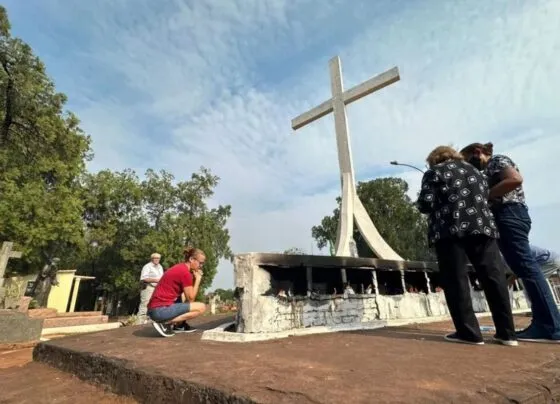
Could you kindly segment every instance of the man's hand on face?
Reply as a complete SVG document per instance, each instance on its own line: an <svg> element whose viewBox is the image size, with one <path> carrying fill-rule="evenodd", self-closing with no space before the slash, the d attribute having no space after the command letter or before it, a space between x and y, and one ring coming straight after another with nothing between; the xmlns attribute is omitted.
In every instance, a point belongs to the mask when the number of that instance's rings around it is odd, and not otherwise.
<svg viewBox="0 0 560 404"><path fill-rule="evenodd" d="M196 279L200 279L202 278L203 272L203 271L199 269L194 271L193 270L193 274Z"/></svg>

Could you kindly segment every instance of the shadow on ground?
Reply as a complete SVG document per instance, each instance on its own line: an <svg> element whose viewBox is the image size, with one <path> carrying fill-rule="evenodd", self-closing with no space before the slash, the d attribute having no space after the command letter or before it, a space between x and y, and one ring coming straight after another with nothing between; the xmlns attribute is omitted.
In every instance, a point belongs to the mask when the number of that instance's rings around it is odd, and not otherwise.
<svg viewBox="0 0 560 404"><path fill-rule="evenodd" d="M217 319L214 317L211 321L204 317L195 321L190 322L191 326L195 327L199 332L209 330L217 327L223 324L232 322L236 319L234 315L227 315ZM153 327L151 324L139 326L132 334L137 337L144 338L162 338Z"/></svg>
<svg viewBox="0 0 560 404"><path fill-rule="evenodd" d="M394 339L411 340L438 342L443 342L447 344L450 342L445 341L443 337L448 333L434 330L421 330L410 328L384 328L386 329L357 331L348 331L343 333L348 334L353 334L374 337L382 337Z"/></svg>

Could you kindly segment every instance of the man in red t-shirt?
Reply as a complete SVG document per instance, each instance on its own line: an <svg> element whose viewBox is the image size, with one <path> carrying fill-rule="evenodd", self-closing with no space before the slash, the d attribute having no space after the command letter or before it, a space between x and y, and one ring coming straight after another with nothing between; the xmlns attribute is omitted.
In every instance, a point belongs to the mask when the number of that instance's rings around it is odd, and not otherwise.
<svg viewBox="0 0 560 404"><path fill-rule="evenodd" d="M173 326L181 324L204 313L206 308L205 304L194 301L198 293L201 280L203 275L202 268L206 258L202 250L191 248L185 248L184 252L185 262L177 264L166 271L159 281L148 304L148 315L153 321L154 328L164 337L169 337L174 335ZM177 302L182 293L186 296L186 301L181 303Z"/></svg>

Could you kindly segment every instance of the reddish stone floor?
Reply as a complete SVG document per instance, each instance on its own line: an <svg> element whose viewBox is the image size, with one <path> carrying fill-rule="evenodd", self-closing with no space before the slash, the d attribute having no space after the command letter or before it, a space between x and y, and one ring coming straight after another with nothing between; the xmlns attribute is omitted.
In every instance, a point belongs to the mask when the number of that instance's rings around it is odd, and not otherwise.
<svg viewBox="0 0 560 404"><path fill-rule="evenodd" d="M514 348L493 344L489 338L485 346L470 346L448 343L442 339L442 333L451 330L450 322L388 328L374 331L325 334L254 343L228 343L200 341L200 333L177 335L171 338L160 338L150 326L133 327L59 339L46 343L42 354L40 348L36 352L38 357L69 370L89 374L95 381L112 384L119 391L137 395L143 401L154 402L155 394L170 394L171 386L180 385L183 392L204 388L207 395L209 391L219 391L228 401L270 403L306 403L455 402L519 402L549 402L560 397L560 346L524 343ZM154 391L132 385L139 377L148 377ZM101 358L106 358L112 377L104 376ZM520 315L516 320L517 327L525 326L530 319ZM64 355L73 358L75 365L64 364ZM79 363L91 363L98 367L92 371ZM488 318L481 324L491 324ZM214 319L205 317L203 323ZM202 326L216 326L216 322ZM52 354L56 350L64 354Z"/></svg>
<svg viewBox="0 0 560 404"><path fill-rule="evenodd" d="M0 351L0 403L19 403L23 404L48 403L66 403L70 404L81 403L126 404L131 404L137 402L131 398L119 396L106 392L100 388L79 380L70 374L60 371L46 365L32 362L32 347L7 351Z"/></svg>

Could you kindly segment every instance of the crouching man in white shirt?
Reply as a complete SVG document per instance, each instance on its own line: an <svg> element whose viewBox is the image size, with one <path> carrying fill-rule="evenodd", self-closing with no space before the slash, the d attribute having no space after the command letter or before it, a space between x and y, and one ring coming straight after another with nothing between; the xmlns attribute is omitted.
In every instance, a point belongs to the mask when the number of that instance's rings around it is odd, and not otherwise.
<svg viewBox="0 0 560 404"><path fill-rule="evenodd" d="M163 268L160 264L161 255L157 253L153 253L151 256L151 261L145 265L142 269L140 277L141 286L140 301L138 312L138 320L137 324L145 324L147 321L147 305L158 282L163 275Z"/></svg>

